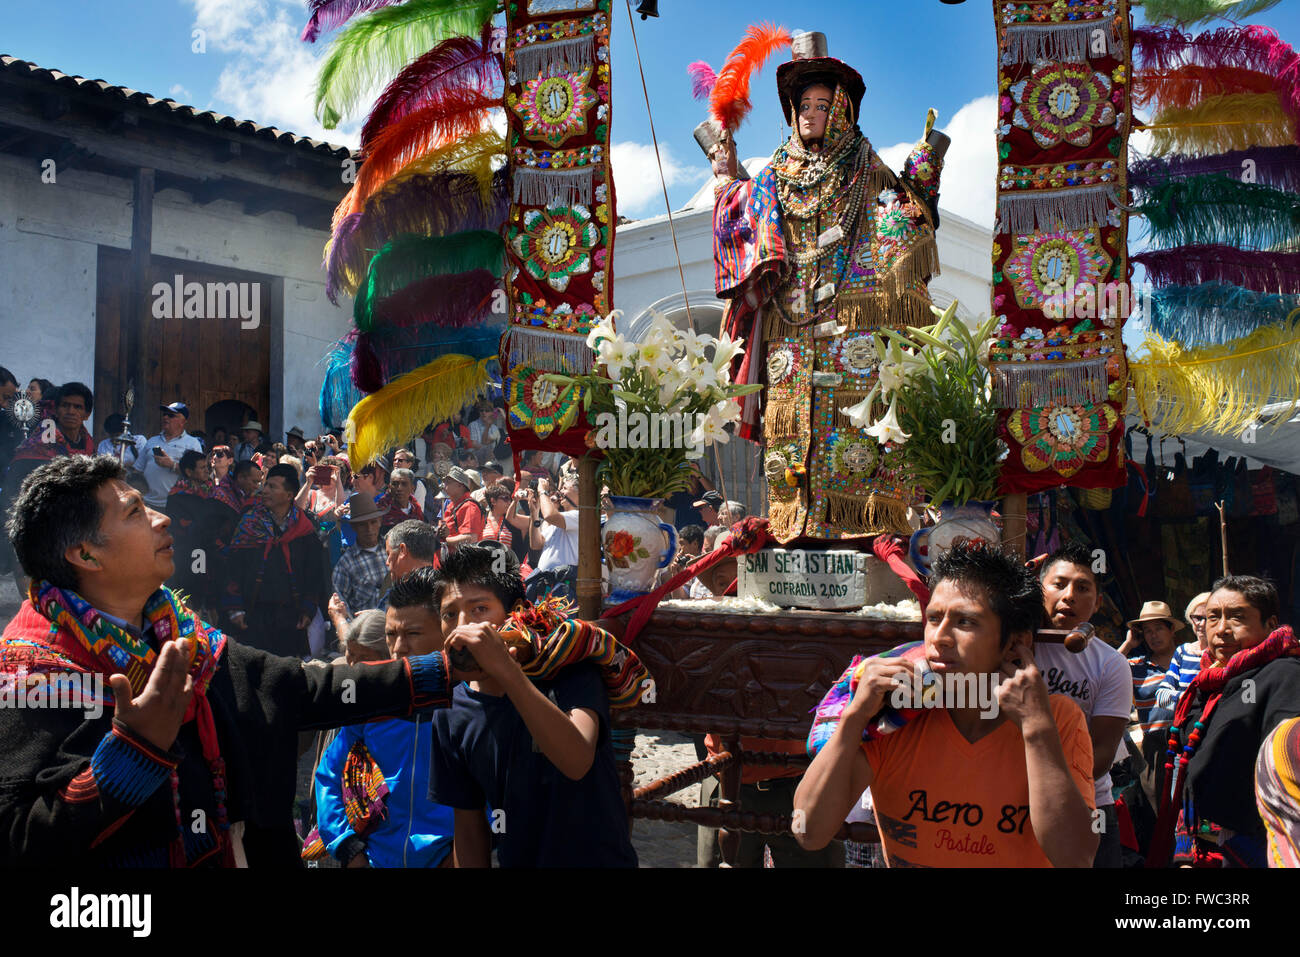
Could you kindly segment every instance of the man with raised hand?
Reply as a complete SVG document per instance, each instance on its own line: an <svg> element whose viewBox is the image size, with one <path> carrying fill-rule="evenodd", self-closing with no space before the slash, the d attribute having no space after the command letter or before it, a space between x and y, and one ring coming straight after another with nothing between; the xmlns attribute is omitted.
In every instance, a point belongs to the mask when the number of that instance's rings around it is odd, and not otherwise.
<svg viewBox="0 0 1300 957"><path fill-rule="evenodd" d="M860 795L870 786L876 818L890 866L991 867L1090 866L1098 843L1092 824L1093 793L1091 748L1082 714L1067 697L1051 696L1034 660L1033 634L1041 618L1042 590L1033 573L993 544L960 542L934 564L933 593L925 613L924 662L938 676L974 675L977 680L998 681L994 716L974 703L966 707L924 708L891 731L882 731L878 717L901 682L912 682L918 671L916 659L907 656L866 658L856 670L856 687L828 741L821 747L795 793L793 830L802 847L817 849L831 841Z"/></svg>
<svg viewBox="0 0 1300 957"><path fill-rule="evenodd" d="M115 458L61 457L35 471L24 484L6 529L34 586L0 641L0 675L10 682L23 674L28 684L71 673L94 689L70 708L0 709L0 859L9 865L46 866L53 860L97 867L299 866L299 851L291 817L299 731L335 727L449 704L453 676L440 653L357 667L305 668L297 658L278 657L227 639L162 585L174 568L168 517L146 506Z"/></svg>

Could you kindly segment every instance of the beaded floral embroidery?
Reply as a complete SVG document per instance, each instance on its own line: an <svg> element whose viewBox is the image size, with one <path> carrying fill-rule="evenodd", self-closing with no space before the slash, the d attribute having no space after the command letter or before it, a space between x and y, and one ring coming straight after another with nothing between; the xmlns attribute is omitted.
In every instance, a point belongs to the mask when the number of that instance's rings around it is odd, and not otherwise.
<svg viewBox="0 0 1300 957"><path fill-rule="evenodd" d="M1029 77L1011 85L1009 98L1003 97L1003 114L1010 112L1012 125L1029 132L1040 147L1047 149L1064 143L1083 148L1091 143L1094 128L1113 125L1117 115L1111 101L1112 79L1084 64L1060 63L1040 63Z"/></svg>
<svg viewBox="0 0 1300 957"><path fill-rule="evenodd" d="M1103 403L1095 406L1057 405L1037 409L1013 411L1007 421L1007 429L1021 446L1021 462L1029 472L1038 472L1050 469L1067 478L1079 472L1085 465L1104 461L1110 453L1108 433L1117 425L1118 417L1113 405Z"/></svg>

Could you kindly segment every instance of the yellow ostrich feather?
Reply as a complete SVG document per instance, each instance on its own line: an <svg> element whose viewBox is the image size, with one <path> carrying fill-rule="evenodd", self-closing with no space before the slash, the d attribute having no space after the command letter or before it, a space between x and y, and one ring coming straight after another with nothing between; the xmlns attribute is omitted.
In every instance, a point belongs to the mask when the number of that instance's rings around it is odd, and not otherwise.
<svg viewBox="0 0 1300 957"><path fill-rule="evenodd" d="M1178 343L1149 333L1140 348L1147 353L1143 359L1130 361L1131 381L1141 418L1170 434L1204 431L1236 436L1256 421L1262 408L1274 401L1291 400L1294 412L1300 379L1300 310L1295 310L1284 324L1263 327L1247 336L1225 344L1188 349ZM1274 428L1290 418L1290 412L1274 420Z"/></svg>
<svg viewBox="0 0 1300 957"><path fill-rule="evenodd" d="M1162 109L1147 126L1153 136L1152 155L1164 155L1175 151L1201 156L1260 147L1295 145L1295 122L1283 109L1277 96L1271 93L1210 96L1193 107Z"/></svg>
<svg viewBox="0 0 1300 957"><path fill-rule="evenodd" d="M448 354L390 382L379 391L364 398L354 406L345 425L345 433L350 461L355 469L359 469L391 448L410 441L422 433L428 424L451 418L452 414L486 393L489 384L488 365L495 357L478 360L464 355Z"/></svg>

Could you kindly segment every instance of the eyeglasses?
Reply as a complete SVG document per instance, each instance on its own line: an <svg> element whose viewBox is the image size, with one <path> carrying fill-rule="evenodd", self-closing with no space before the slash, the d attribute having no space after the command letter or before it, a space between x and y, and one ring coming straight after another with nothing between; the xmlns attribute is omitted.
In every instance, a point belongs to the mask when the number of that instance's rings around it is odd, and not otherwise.
<svg viewBox="0 0 1300 957"><path fill-rule="evenodd" d="M1201 615L1193 615L1189 617L1193 624L1204 624L1207 620L1207 616Z"/></svg>

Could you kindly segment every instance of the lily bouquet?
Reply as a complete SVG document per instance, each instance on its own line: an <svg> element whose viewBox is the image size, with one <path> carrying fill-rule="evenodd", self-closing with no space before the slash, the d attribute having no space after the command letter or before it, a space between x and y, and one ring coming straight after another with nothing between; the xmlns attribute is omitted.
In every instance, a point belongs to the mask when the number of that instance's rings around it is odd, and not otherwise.
<svg viewBox="0 0 1300 957"><path fill-rule="evenodd" d="M993 402L990 373L987 367L989 342L997 317L969 323L956 316L956 301L945 310L931 307L938 321L927 327L908 326L905 332L881 329L875 340L879 368L877 384L862 402L841 411L883 445L889 443L901 450L906 470L928 495L932 509L947 502L955 506L995 499L1005 445L997 436L997 409ZM876 405L887 402L885 415L873 420Z"/></svg>
<svg viewBox="0 0 1300 957"><path fill-rule="evenodd" d="M586 342L595 352L596 371L586 375L549 374L544 377L563 391L579 388L589 423L588 444L604 450L598 478L616 496L663 498L690 487L693 476L692 461L701 458L707 445L729 441L726 425L740 421L741 407L738 398L761 389L760 385L736 385L730 381L730 364L743 350L743 342L680 330L662 316L655 316L643 342L631 341L614 330L615 311L590 331Z"/></svg>

